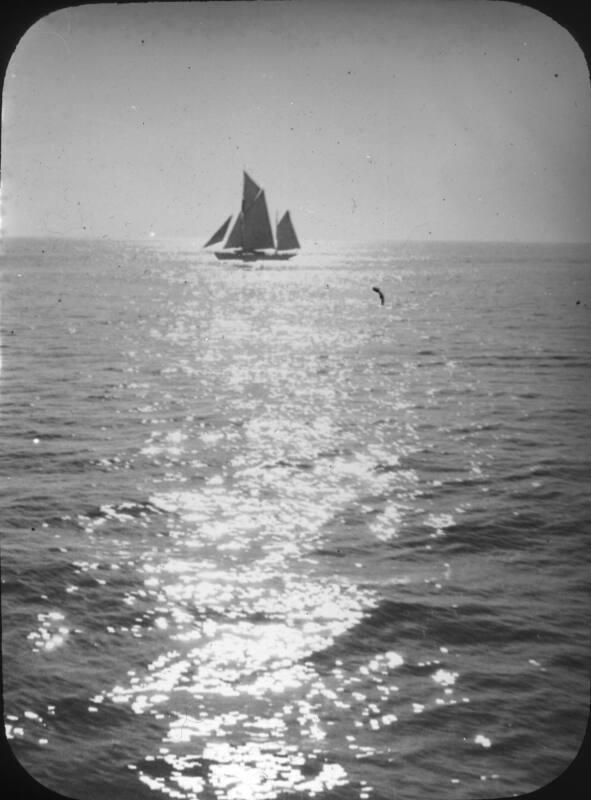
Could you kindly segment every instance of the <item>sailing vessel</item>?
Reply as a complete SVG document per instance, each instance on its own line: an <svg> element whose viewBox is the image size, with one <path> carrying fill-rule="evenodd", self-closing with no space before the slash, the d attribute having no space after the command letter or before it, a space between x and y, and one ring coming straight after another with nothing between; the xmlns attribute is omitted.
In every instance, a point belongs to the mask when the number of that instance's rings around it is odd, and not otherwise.
<svg viewBox="0 0 591 800"><path fill-rule="evenodd" d="M241 209L236 218L222 250L214 251L218 260L240 260L244 262L250 262L262 260L286 260L294 256L300 245L288 210L276 224L274 237L266 202L264 190L244 171L243 176L243 189ZM224 240L232 218L230 215L203 247L207 248Z"/></svg>

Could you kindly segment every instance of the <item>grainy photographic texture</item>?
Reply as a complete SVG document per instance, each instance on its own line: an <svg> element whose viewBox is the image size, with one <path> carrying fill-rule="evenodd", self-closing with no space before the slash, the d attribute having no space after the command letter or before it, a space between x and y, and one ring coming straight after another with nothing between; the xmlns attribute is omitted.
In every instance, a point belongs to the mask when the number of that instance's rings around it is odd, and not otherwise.
<svg viewBox="0 0 591 800"><path fill-rule="evenodd" d="M2 128L1 514L4 723L10 747L27 772L46 787L79 800L427 800L472 800L521 794L545 785L567 769L581 745L589 711L589 406L591 110L588 68L574 37L548 17L523 5L496 2L222 3L83 5L43 17L21 39L5 73Z"/></svg>

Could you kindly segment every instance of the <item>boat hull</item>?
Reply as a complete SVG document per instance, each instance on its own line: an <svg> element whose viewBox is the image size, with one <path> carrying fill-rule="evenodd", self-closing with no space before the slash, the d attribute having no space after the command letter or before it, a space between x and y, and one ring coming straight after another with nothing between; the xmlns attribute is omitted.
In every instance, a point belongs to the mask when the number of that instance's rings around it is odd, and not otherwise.
<svg viewBox="0 0 591 800"><path fill-rule="evenodd" d="M296 255L296 253L280 252L275 253L253 252L238 252L216 251L215 255L218 260L227 261L255 262L258 261L284 261L289 259Z"/></svg>

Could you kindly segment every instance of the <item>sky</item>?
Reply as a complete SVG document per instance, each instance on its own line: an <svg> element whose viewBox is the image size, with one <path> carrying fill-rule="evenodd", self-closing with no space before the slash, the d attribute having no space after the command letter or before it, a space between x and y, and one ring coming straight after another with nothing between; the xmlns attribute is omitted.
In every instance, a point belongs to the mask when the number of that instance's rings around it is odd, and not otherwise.
<svg viewBox="0 0 591 800"><path fill-rule="evenodd" d="M37 21L20 40L8 65L3 87L1 213L3 235L106 237L116 239L207 237L239 206L243 168L265 189L272 217L288 208L301 241L346 239L528 241L588 241L591 237L591 94L586 60L574 38L552 19L526 5L486 0L294 0L290 2L214 2L204 3L157 3L87 5L59 10Z"/></svg>

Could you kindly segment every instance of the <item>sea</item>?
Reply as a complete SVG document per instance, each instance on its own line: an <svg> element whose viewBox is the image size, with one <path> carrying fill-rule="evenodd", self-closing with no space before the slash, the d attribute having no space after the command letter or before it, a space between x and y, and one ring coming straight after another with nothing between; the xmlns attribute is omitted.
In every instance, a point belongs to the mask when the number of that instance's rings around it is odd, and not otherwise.
<svg viewBox="0 0 591 800"><path fill-rule="evenodd" d="M67 797L83 800L477 800L518 795L546 786L568 769L581 747L589 715L591 475L591 246L463 242L313 242L291 261L248 265L218 262L195 241L50 239L3 239L1 257L1 567L4 724L10 750L34 781Z"/></svg>

